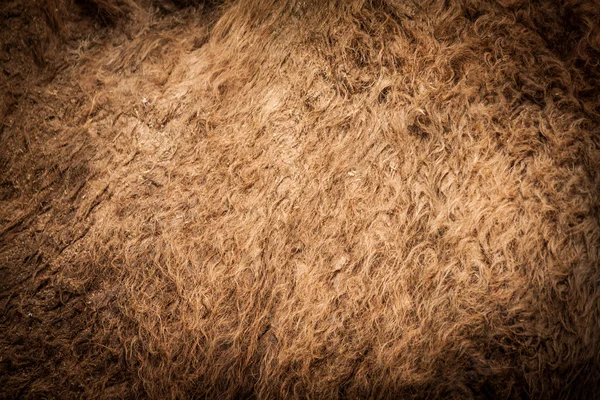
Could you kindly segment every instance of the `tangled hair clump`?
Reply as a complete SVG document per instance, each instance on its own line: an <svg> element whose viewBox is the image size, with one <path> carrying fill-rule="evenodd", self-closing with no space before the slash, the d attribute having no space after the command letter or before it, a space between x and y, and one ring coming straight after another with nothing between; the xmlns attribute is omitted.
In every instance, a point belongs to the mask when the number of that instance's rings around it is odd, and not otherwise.
<svg viewBox="0 0 600 400"><path fill-rule="evenodd" d="M0 3L0 269L0 397L299 398L586 398L600 390L600 11L592 1L463 1L453 2L247 0L212 2L144 0L52 0L24 8L21 0Z"/></svg>

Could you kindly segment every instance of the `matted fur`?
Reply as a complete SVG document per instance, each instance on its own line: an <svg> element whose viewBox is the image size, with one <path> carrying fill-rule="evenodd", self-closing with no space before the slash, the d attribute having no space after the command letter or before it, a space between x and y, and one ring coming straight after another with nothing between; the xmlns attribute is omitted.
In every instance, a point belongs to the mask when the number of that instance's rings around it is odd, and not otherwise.
<svg viewBox="0 0 600 400"><path fill-rule="evenodd" d="M104 0L33 2L29 8L16 0L1 3L0 152L0 397L299 398L590 398L600 390L600 71L600 9L596 2L461 1L457 2L238 0L220 4L185 1Z"/></svg>

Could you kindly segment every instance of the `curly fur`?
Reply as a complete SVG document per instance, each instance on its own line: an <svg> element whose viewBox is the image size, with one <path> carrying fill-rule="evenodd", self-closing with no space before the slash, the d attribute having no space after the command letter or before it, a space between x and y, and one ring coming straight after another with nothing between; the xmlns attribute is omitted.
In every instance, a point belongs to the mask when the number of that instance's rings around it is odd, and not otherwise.
<svg viewBox="0 0 600 400"><path fill-rule="evenodd" d="M1 4L0 137L0 377L1 397L307 398L590 398L600 390L600 11L594 1L395 1L240 0L224 2L105 0L35 2L29 9L16 0Z"/></svg>

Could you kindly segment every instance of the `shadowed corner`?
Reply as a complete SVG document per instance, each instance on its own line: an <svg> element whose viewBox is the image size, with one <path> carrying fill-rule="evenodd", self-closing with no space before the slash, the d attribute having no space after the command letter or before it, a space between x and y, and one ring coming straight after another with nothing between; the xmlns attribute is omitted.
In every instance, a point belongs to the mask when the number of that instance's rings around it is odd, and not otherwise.
<svg viewBox="0 0 600 400"><path fill-rule="evenodd" d="M131 398L593 398L600 386L600 29L600 11L594 1L463 1L459 2L335 1L54 0L29 2L7 0L0 5L0 398L88 397Z"/></svg>

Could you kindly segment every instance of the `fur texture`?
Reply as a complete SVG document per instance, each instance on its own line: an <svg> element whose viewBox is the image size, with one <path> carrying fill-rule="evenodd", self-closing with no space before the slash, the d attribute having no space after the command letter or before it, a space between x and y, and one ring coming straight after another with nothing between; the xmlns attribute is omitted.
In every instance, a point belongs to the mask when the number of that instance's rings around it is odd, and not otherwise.
<svg viewBox="0 0 600 400"><path fill-rule="evenodd" d="M1 3L0 138L0 397L300 398L588 398L600 390L600 9L596 1L463 1L455 2L242 0L223 2L105 0L33 2L29 8L16 0Z"/></svg>

